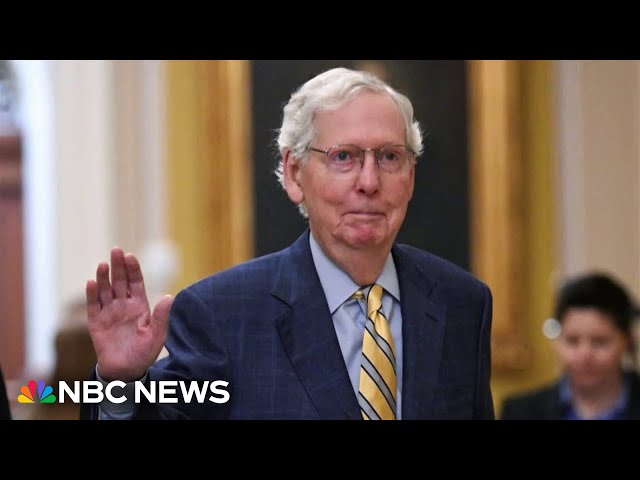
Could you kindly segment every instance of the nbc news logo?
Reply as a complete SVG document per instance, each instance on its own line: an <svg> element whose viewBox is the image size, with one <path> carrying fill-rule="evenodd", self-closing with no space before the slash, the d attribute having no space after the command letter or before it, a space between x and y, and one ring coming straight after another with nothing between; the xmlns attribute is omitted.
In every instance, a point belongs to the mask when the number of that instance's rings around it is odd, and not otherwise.
<svg viewBox="0 0 640 480"><path fill-rule="evenodd" d="M83 403L101 403L105 398L110 402L119 404L127 401L127 397L123 395L115 396L112 389L117 388L124 392L126 385L123 381L115 381L107 383L106 388L100 381L75 381L72 388L64 381L58 381L59 400L53 393L53 388L44 381L38 381L30 380L27 385L22 386L18 398L18 403L65 403L65 398L74 403L81 403L80 396ZM178 403L178 393L179 391L185 403L195 402L200 403L207 401L214 403L225 403L229 401L230 395L226 388L230 382L218 380L213 382L181 381L150 381L146 386L144 382L136 381L134 385L134 403L140 403L143 396L149 403ZM213 394L207 397L208 390Z"/></svg>
<svg viewBox="0 0 640 480"><path fill-rule="evenodd" d="M17 399L19 403L56 403L56 397L53 393L53 388L49 386L43 381L36 382L32 380L26 385L21 387L20 393Z"/></svg>

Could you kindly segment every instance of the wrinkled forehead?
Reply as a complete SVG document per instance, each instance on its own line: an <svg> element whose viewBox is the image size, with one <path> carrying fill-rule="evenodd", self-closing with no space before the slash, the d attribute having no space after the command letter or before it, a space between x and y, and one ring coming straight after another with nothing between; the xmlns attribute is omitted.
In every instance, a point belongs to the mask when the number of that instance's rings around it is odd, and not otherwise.
<svg viewBox="0 0 640 480"><path fill-rule="evenodd" d="M389 93L384 91L377 91L365 88L351 93L348 97L339 99L333 98L327 98L319 103L314 112L314 118L320 115L331 114L345 114L368 105L373 109L384 109L397 110L398 114L402 115L400 107Z"/></svg>
<svg viewBox="0 0 640 480"><path fill-rule="evenodd" d="M406 136L405 122L400 109L392 97L385 93L379 92L364 91L340 106L318 110L315 115L313 123L316 137L330 142L351 143L357 140L374 140L378 143L404 143Z"/></svg>

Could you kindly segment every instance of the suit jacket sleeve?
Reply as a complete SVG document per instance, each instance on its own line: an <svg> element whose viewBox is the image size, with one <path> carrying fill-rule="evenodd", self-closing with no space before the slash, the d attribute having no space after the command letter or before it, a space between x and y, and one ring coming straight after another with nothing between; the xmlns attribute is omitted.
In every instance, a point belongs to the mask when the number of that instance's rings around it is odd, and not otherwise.
<svg viewBox="0 0 640 480"><path fill-rule="evenodd" d="M170 355L160 360L149 369L148 381L184 381L188 386L193 380L202 385L206 382L221 380L230 382L230 361L224 343L224 335L220 325L220 319L215 319L216 314L194 290L189 288L180 292L175 298L171 311L167 345ZM165 419L220 419L227 418L229 414L229 405L216 403L209 401L210 391L204 402L185 403L179 394L177 404L141 404L136 419L160 418Z"/></svg>

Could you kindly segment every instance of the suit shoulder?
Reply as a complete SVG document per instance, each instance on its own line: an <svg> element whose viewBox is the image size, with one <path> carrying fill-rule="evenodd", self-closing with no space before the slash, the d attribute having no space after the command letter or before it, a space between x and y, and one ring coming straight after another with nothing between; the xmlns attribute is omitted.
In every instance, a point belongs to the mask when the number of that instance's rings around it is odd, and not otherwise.
<svg viewBox="0 0 640 480"><path fill-rule="evenodd" d="M280 251L249 260L219 272L210 275L190 285L183 290L194 294L202 298L209 298L213 293L224 296L232 294L240 288L245 292L255 290L263 291L269 288L273 281L273 277L277 269L281 257L284 251Z"/></svg>
<svg viewBox="0 0 640 480"><path fill-rule="evenodd" d="M557 386L555 383L552 385L548 385L541 387L510 395L505 399L505 403L518 403L534 401L548 397L551 393L555 392Z"/></svg>
<svg viewBox="0 0 640 480"><path fill-rule="evenodd" d="M507 396L503 402L502 412L500 418L505 420L520 419L538 419L545 418L539 412L547 412L550 405L555 404L558 394L558 386L556 382L552 384L543 386Z"/></svg>

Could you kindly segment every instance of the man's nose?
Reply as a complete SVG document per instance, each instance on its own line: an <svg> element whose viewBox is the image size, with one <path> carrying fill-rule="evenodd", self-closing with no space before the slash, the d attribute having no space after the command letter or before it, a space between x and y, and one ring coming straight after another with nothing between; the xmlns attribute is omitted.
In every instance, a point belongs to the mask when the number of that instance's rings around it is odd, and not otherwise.
<svg viewBox="0 0 640 480"><path fill-rule="evenodd" d="M380 172L377 163L376 152L372 151L365 151L364 156L358 178L358 186L360 190L368 194L376 193L380 186Z"/></svg>

